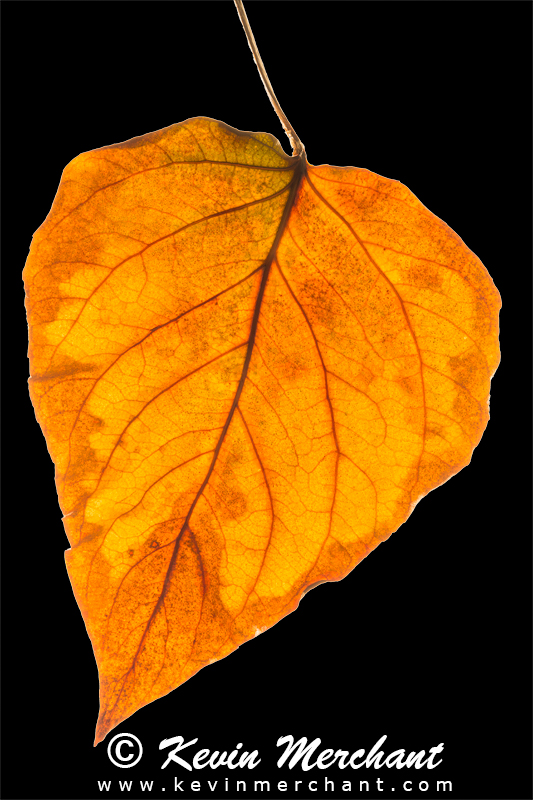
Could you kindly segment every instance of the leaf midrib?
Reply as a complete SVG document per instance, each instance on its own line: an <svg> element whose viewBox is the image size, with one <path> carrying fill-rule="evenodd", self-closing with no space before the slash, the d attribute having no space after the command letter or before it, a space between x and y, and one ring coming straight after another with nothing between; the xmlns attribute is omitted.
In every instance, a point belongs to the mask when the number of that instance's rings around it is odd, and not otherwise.
<svg viewBox="0 0 533 800"><path fill-rule="evenodd" d="M149 618L128 672L123 677L121 681L125 682L142 650L150 628L164 601L170 581L179 553L181 542L186 531L190 530L189 523L198 501L206 488L213 472L221 449L239 402L245 383L254 347L259 317L266 287L270 273L271 267L284 232L302 179L306 171L305 159L301 158L295 169L295 173L291 182L287 201L272 245L262 267L263 274L255 305L247 347L247 351L237 389L225 423L214 451L212 460L205 477L190 507L187 515L175 542L173 552L169 562L159 597ZM117 697L114 707L119 702Z"/></svg>

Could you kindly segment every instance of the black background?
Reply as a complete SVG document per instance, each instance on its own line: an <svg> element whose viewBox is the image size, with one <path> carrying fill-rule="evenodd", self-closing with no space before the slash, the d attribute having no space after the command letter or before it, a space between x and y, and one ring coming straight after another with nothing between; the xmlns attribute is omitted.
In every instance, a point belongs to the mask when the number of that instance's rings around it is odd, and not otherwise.
<svg viewBox="0 0 533 800"><path fill-rule="evenodd" d="M529 321L530 274L531 6L528 2L247 2L248 15L280 102L305 145L310 163L360 166L405 183L429 209L447 222L482 260L502 294L503 361L493 380L490 424L468 467L422 501L408 521L341 583L320 586L304 597L297 611L225 659L203 670L176 691L141 710L115 730L133 732L144 743L145 758L132 770L119 770L107 760L107 741L92 748L98 701L97 668L64 566L65 539L53 481L53 468L27 395L26 325L20 276L32 236L50 209L64 166L81 152L121 141L202 114L244 130L270 131L291 150L260 82L232 2L2 2L3 30L4 385L3 732L3 798L70 798L121 797L120 791L99 795L96 779L154 779L156 788L146 797L173 797L173 775L188 779L282 779L275 766L278 736L321 737L323 747L366 750L387 733L387 749L421 750L444 742L443 764L435 771L291 771L290 779L319 779L319 796L325 775L336 783L329 797L355 796L340 793L341 780L381 779L397 791L361 793L367 797L434 797L436 779L453 780L453 799L530 798L531 641ZM253 772L161 770L160 739L179 735L200 740L195 748L259 750L263 763ZM181 797L236 796L199 791ZM407 777L415 782L410 796L400 789ZM423 778L431 783L427 793L415 789ZM270 796L303 797L290 791Z"/></svg>

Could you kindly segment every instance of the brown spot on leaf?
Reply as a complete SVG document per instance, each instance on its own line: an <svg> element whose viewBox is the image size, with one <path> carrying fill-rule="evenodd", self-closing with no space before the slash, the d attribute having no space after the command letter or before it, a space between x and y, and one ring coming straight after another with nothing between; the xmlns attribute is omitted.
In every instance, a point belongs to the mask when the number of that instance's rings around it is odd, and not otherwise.
<svg viewBox="0 0 533 800"><path fill-rule="evenodd" d="M453 379L459 384L467 390L474 389L479 385L480 379L483 383L483 372L485 366L479 353L477 350L470 350L458 356L450 357L448 363Z"/></svg>

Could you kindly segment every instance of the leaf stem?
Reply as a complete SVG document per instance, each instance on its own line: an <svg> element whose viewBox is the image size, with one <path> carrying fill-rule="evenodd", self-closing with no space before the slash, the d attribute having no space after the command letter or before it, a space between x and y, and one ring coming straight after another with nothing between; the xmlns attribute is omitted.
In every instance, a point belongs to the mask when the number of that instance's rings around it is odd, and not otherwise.
<svg viewBox="0 0 533 800"><path fill-rule="evenodd" d="M305 148L283 111L276 97L262 60L247 16L244 8L242 0L234 0L236 7L258 70L268 96L275 111L289 139L293 152L293 156L301 156L305 152Z"/></svg>

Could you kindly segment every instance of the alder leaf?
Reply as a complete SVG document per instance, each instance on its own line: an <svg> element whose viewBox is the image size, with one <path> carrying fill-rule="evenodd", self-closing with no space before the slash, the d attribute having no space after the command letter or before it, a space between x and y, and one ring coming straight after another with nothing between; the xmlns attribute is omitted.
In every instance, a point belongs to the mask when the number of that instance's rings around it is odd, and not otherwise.
<svg viewBox="0 0 533 800"><path fill-rule="evenodd" d="M304 155L289 158L272 135L238 131L210 118L195 118L140 138L80 155L65 170L51 212L34 237L24 274L30 327L31 397L56 468L57 487L71 549L67 551L68 572L94 648L100 674L101 706L96 741L139 708L165 694L294 610L310 584L340 579L405 521L420 498L468 464L487 422L490 379L499 361L497 330L499 295L482 263L444 222L432 215L405 186L362 169L309 165Z"/></svg>

